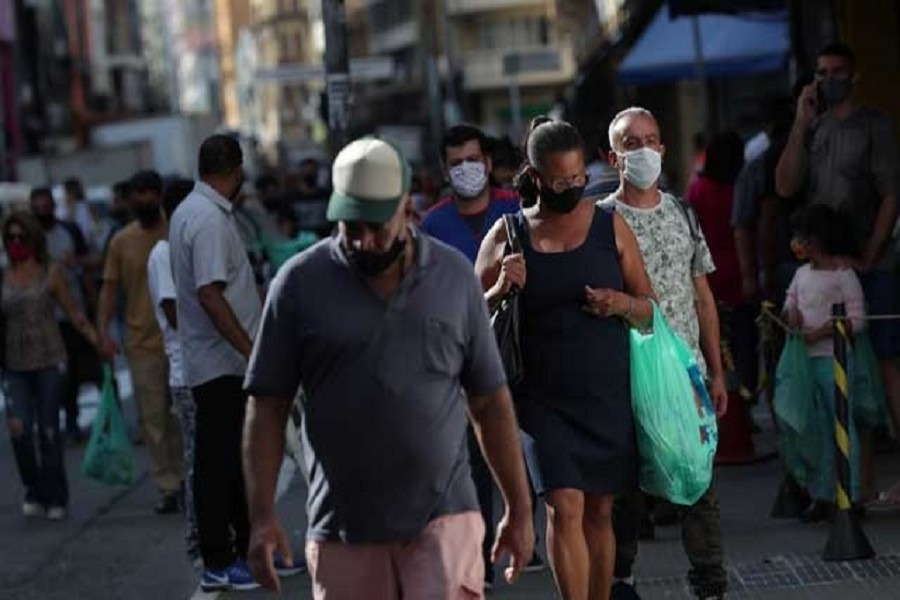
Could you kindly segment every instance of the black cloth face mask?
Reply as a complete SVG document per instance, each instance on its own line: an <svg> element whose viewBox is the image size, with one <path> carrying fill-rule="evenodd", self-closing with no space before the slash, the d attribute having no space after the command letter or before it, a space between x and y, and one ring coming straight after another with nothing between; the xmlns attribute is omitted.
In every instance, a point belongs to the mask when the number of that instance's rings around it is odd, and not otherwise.
<svg viewBox="0 0 900 600"><path fill-rule="evenodd" d="M350 263L359 270L361 274L367 277L373 277L379 275L393 265L404 251L406 243L404 239L397 237L387 252L381 253L358 250L347 252L347 256Z"/></svg>
<svg viewBox="0 0 900 600"><path fill-rule="evenodd" d="M583 186L575 186L567 189L561 192L555 192L548 188L543 188L540 192L540 198L542 205L546 206L551 211L563 214L571 213L577 207L583 196L585 187Z"/></svg>

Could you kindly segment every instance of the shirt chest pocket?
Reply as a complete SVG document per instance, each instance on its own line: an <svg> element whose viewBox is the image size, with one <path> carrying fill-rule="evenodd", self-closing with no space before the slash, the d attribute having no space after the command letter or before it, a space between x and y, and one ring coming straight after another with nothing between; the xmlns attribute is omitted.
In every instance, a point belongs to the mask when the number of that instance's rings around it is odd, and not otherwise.
<svg viewBox="0 0 900 600"><path fill-rule="evenodd" d="M381 343L377 345L378 356L376 361L379 378L389 387L400 393L409 386L424 383L433 378L456 377L462 369L464 351L460 334L450 323L431 317L407 317L396 319L391 319L386 324L382 333Z"/></svg>
<svg viewBox="0 0 900 600"><path fill-rule="evenodd" d="M428 372L455 376L459 374L462 368L464 352L464 346L460 332L449 323L435 318L427 318L424 324L423 342L425 349L425 368Z"/></svg>

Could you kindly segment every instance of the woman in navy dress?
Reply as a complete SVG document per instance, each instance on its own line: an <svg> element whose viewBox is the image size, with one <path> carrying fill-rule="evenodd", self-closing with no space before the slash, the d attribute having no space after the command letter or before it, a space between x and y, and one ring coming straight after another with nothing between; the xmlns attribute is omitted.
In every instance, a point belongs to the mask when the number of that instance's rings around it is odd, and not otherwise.
<svg viewBox="0 0 900 600"><path fill-rule="evenodd" d="M578 132L569 124L540 117L534 120L526 142L527 166L518 177L518 188L526 208L516 217L523 254L504 256L507 235L501 220L484 239L476 266L492 308L514 285L522 289L519 303L525 378L514 391L524 453L535 489L544 499L548 512L547 541L550 564L563 599L607 599L611 588L615 550L611 518L614 496L635 487L637 471L635 433L631 406L628 327L648 325L652 317L652 291L634 235L619 214L604 211L582 197L586 181L583 145Z"/></svg>

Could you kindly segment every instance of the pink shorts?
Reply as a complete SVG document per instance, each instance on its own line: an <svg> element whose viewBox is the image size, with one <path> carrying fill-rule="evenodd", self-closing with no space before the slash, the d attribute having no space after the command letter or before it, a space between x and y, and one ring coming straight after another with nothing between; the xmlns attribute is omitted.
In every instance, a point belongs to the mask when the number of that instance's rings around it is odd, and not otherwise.
<svg viewBox="0 0 900 600"><path fill-rule="evenodd" d="M380 544L346 544L339 542L306 542L306 557L312 580L314 600L398 600L402 598L421 599L466 600L483 598L484 568L481 549L486 527L479 512L467 512L436 518L414 540L404 543Z"/></svg>

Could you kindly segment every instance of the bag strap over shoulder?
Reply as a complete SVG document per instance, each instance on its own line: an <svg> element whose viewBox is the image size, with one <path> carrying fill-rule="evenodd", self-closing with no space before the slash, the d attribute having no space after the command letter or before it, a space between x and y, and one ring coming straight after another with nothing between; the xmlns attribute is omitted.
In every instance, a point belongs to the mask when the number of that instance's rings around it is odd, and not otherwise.
<svg viewBox="0 0 900 600"><path fill-rule="evenodd" d="M522 246L516 225L516 216L508 213L503 215L503 219L507 238L507 246L510 252L514 254L522 253Z"/></svg>

